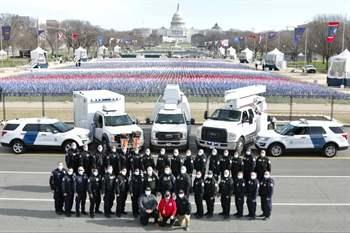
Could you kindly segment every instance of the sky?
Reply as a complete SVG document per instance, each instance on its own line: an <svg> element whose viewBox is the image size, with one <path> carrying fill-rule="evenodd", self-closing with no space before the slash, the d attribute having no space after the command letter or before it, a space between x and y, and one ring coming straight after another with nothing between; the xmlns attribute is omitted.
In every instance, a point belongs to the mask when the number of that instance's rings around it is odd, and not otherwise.
<svg viewBox="0 0 350 233"><path fill-rule="evenodd" d="M90 21L94 25L98 25L106 29L125 30L142 27L151 28L169 27L172 15L176 11L177 3L180 3L180 11L186 23L186 27L193 27L197 29L204 29L211 28L216 22L225 30L231 29L250 30L257 32L267 30L280 30L289 27L294 27L312 20L314 16L321 14L339 14L346 15L350 10L350 1L342 0L231 0L57 0L0 0L0 13L9 13L38 18L41 22L47 19L55 19L60 21L66 19L78 19Z"/></svg>

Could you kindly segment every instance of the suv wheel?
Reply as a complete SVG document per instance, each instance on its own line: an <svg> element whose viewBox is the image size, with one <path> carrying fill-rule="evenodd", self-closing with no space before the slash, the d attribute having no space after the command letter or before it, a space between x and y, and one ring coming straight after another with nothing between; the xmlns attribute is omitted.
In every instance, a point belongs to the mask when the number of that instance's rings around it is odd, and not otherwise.
<svg viewBox="0 0 350 233"><path fill-rule="evenodd" d="M337 153L337 146L333 143L328 143L330 144L326 144L323 149L323 153L326 157L330 158L334 157Z"/></svg>
<svg viewBox="0 0 350 233"><path fill-rule="evenodd" d="M65 142L64 142L62 146L63 151L66 152L71 148L71 144L75 141L70 140ZM78 145L77 142L76 144Z"/></svg>
<svg viewBox="0 0 350 233"><path fill-rule="evenodd" d="M284 148L282 144L278 143L275 143L271 145L268 150L269 155L273 156L274 157L278 157L282 155L284 151Z"/></svg>
<svg viewBox="0 0 350 233"><path fill-rule="evenodd" d="M18 140L17 140L13 142L11 147L13 152L16 154L20 154L24 152L25 150L25 146L23 142L24 141Z"/></svg>

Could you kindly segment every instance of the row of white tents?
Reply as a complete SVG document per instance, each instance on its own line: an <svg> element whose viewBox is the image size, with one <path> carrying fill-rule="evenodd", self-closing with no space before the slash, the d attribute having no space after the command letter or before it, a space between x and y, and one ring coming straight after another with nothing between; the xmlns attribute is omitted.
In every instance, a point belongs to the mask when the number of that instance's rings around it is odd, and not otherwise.
<svg viewBox="0 0 350 233"><path fill-rule="evenodd" d="M329 61L329 67L327 77L327 82L328 86L334 86L338 87L343 85L344 86L350 86L350 53L348 49L345 49L343 52L337 55L330 58Z"/></svg>

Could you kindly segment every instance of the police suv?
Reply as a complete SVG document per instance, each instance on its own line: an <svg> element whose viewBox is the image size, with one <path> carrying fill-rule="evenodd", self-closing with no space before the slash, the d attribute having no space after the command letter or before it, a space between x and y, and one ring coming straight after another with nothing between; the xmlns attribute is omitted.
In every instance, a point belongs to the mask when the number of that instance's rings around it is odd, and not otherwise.
<svg viewBox="0 0 350 233"><path fill-rule="evenodd" d="M90 143L89 134L89 130L75 127L68 125L56 119L42 118L24 118L7 121L0 133L0 142L2 146L11 147L12 151L17 154L23 153L27 148L40 147L52 147L61 148L65 150L69 149L72 142L75 142L79 146Z"/></svg>
<svg viewBox="0 0 350 233"><path fill-rule="evenodd" d="M344 150L349 147L348 134L343 130L343 125L335 121L317 121L313 120L307 121L302 119L300 120L291 122L278 129L265 131L259 133L256 139L256 148L267 150L268 154L275 157L281 156L285 151L300 151L304 152L311 151L316 151L320 152L327 157L334 157L338 150Z"/></svg>

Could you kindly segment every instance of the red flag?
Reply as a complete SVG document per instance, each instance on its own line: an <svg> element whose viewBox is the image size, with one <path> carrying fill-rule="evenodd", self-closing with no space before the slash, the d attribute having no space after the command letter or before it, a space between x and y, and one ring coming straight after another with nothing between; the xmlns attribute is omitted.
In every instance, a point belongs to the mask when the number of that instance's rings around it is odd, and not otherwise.
<svg viewBox="0 0 350 233"><path fill-rule="evenodd" d="M329 43L331 43L335 40L337 31L339 24L339 22L329 22L328 25L328 32L326 41Z"/></svg>
<svg viewBox="0 0 350 233"><path fill-rule="evenodd" d="M73 41L74 41L78 40L79 36L80 35L76 32L72 32L71 37Z"/></svg>
<svg viewBox="0 0 350 233"><path fill-rule="evenodd" d="M256 34L251 34L250 33L249 38L254 39L258 38L257 37Z"/></svg>

